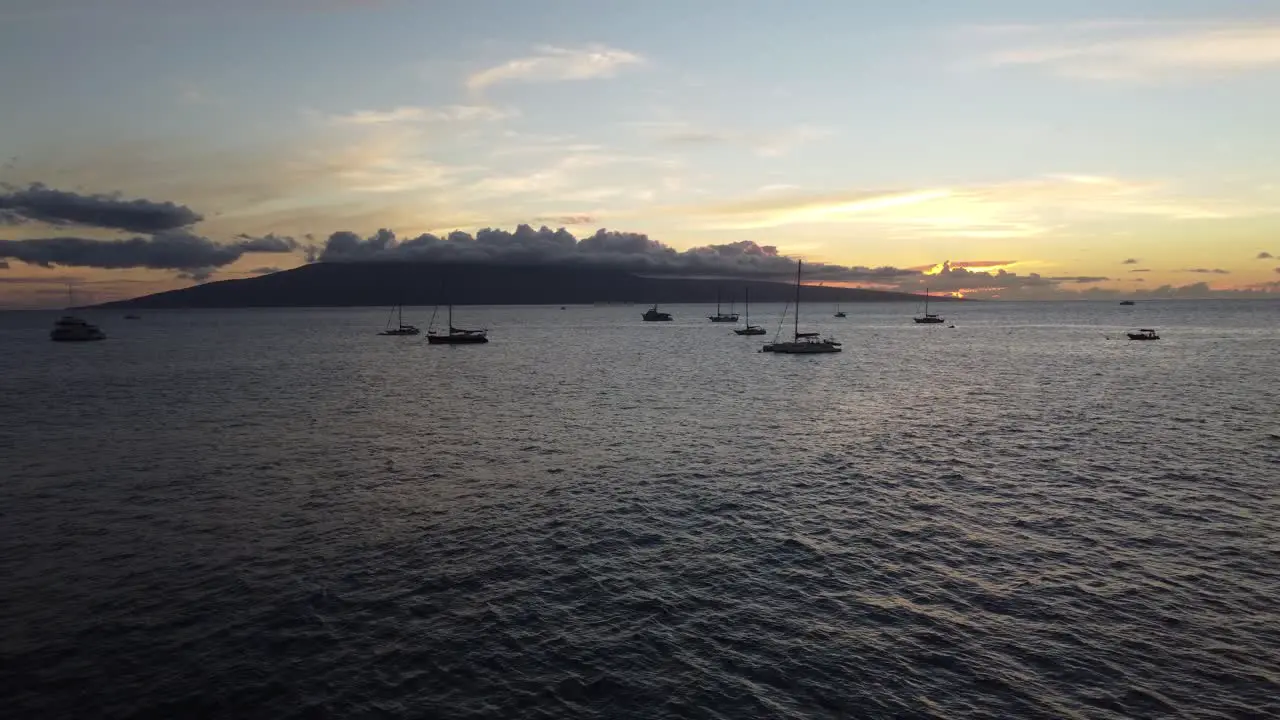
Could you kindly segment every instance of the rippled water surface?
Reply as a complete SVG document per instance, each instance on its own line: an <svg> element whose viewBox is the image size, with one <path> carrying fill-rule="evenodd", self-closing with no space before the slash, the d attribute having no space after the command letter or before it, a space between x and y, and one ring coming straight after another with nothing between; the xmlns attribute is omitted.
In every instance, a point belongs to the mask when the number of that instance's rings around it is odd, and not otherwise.
<svg viewBox="0 0 1280 720"><path fill-rule="evenodd" d="M856 305L839 321L824 307L807 307L806 326L831 330L846 346L839 356L778 356L754 352L761 342L705 321L708 307L672 306L677 323L640 323L641 307L459 308L458 324L492 328L490 345L454 348L377 335L385 310L151 312L129 323L115 313L86 313L110 334L106 343L64 346L45 339L56 313L0 314L0 716L35 718L363 718L1280 717L1280 303L1216 302L943 305L956 328L911 325L912 306ZM1131 326L1157 326L1165 338L1149 344L1118 339ZM772 329L781 308L764 305L751 316ZM411 308L405 319L425 326L430 309Z"/></svg>

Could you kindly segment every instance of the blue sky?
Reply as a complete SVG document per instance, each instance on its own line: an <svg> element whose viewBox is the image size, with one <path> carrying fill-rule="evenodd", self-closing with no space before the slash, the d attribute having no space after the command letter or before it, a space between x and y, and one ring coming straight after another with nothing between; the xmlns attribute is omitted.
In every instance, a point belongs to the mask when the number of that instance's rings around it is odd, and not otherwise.
<svg viewBox="0 0 1280 720"><path fill-rule="evenodd" d="M0 181L187 204L206 218L192 230L217 243L241 234L323 238L340 229L368 235L385 226L402 236L567 221L579 236L603 227L647 234L677 249L747 240L819 262L942 270L943 278L920 278L960 293L1006 297L1131 292L1139 288L1122 260L1141 259L1144 286L1194 287L1186 292L1275 291L1276 268L1257 256L1280 251L1280 5L1256 2L784 2L706 0L702 2L229 0L214 6L180 0L10 0L0 12L0 157ZM112 295L190 283L163 268L38 267L10 260L0 276L0 303L38 303L41 276L56 284L71 275ZM299 253L243 258L214 275L233 278L258 266L288 267L305 261ZM0 240L40 239L42 227L0 224ZM1032 273L1073 280L1023 285L1016 278ZM114 234L87 227L84 237L109 241ZM967 266L1003 277L949 272Z"/></svg>

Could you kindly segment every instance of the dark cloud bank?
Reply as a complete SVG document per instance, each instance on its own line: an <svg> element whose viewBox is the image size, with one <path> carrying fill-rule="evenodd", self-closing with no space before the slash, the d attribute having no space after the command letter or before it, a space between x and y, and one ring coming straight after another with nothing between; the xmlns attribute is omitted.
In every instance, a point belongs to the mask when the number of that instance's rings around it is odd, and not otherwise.
<svg viewBox="0 0 1280 720"><path fill-rule="evenodd" d="M126 239L97 240L70 235L14 240L0 240L0 258L9 258L44 267L62 266L112 269L143 268L179 271L179 277L196 280L208 279L217 269L233 263L247 253L288 253L298 248L297 243L291 238L269 235L261 237L239 236L231 243L219 243L190 231L190 226L202 220L202 216L187 206L141 199L125 200L115 195L85 194L52 189L37 183L21 188L5 186L0 194L0 222L7 225L41 224L55 227L76 226L140 234Z"/></svg>
<svg viewBox="0 0 1280 720"><path fill-rule="evenodd" d="M497 229L485 229L473 234L457 231L441 236L427 233L401 242L392 231L383 229L367 239L345 230L331 234L322 248L312 248L311 258L325 263L380 262L411 262L522 265L574 265L606 268L651 275L726 277L772 279L789 277L795 273L795 260L781 255L775 247L744 241L678 251L640 233L600 230L579 240L567 230L521 225L513 232ZM919 271L889 267L851 267L814 263L806 270L806 280L814 282L888 282L919 275Z"/></svg>
<svg viewBox="0 0 1280 720"><path fill-rule="evenodd" d="M22 224L28 222L39 222L51 225L72 225L113 229L138 233L158 233L187 227L204 219L190 208L170 202L155 202L143 199L125 200L115 195L92 194L88 195L52 189L37 182L24 188L3 187L6 192L0 195L0 217L4 217L7 224Z"/></svg>

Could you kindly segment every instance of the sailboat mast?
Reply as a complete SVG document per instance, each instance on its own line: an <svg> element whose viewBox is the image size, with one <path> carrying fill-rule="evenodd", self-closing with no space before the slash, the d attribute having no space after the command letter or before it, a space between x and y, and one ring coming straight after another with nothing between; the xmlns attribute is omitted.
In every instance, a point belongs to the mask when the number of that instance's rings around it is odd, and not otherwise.
<svg viewBox="0 0 1280 720"><path fill-rule="evenodd" d="M924 312L927 318L928 312L929 289L927 286L926 290L925 303L924 308Z"/></svg>
<svg viewBox="0 0 1280 720"><path fill-rule="evenodd" d="M451 334L453 333L452 318L452 304L450 303L448 307L448 315L449 333Z"/></svg>
<svg viewBox="0 0 1280 720"><path fill-rule="evenodd" d="M749 318L749 287L744 290L744 305L745 311L746 325L749 329L750 325Z"/></svg>
<svg viewBox="0 0 1280 720"><path fill-rule="evenodd" d="M802 260L798 260L797 265L797 277L795 295L795 307L796 305L794 320L794 334L797 342L799 335L798 330L798 323L800 303L800 292L801 272Z"/></svg>
<svg viewBox="0 0 1280 720"><path fill-rule="evenodd" d="M717 311L716 313L718 317L721 313L721 295L719 287L717 290Z"/></svg>

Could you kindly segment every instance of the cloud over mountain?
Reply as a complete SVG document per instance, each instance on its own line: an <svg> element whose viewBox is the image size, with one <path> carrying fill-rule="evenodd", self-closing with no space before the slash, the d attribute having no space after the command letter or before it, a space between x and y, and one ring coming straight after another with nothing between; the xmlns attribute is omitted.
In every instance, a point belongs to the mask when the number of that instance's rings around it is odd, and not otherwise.
<svg viewBox="0 0 1280 720"><path fill-rule="evenodd" d="M519 225L514 232L498 229L482 229L473 235L458 230L443 236L424 234L401 242L391 230L382 229L367 239L348 231L333 232L314 258L322 262L407 261L445 263L467 262L505 264L580 264L643 273L669 275L755 278L787 278L795 271L795 260L779 254L775 246L761 246L750 240L678 251L641 233L600 230L580 240L567 230ZM855 282L886 281L920 274L915 270L888 267L870 268L814 263L807 268L806 279L816 282Z"/></svg>

